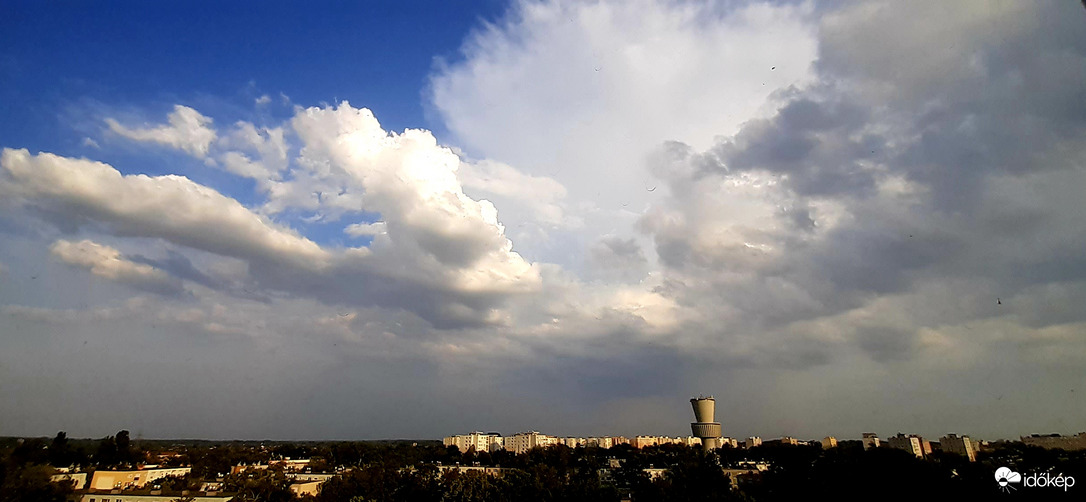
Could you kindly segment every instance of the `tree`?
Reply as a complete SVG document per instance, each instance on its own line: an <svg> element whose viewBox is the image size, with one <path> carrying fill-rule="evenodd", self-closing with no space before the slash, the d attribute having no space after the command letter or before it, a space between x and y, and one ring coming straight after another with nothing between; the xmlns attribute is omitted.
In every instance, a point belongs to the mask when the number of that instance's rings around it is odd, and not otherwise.
<svg viewBox="0 0 1086 502"><path fill-rule="evenodd" d="M51 482L52 468L44 465L9 465L4 468L6 472L0 485L0 502L64 502L73 490L72 484Z"/></svg>
<svg viewBox="0 0 1086 502"><path fill-rule="evenodd" d="M114 436L107 436L99 441L98 447L93 459L97 465L101 467L115 466L119 461L119 457L117 445Z"/></svg>
<svg viewBox="0 0 1086 502"><path fill-rule="evenodd" d="M72 454L66 432L60 431L52 441L49 447L48 455L50 464L59 467L68 466L72 464Z"/></svg>
<svg viewBox="0 0 1086 502"><path fill-rule="evenodd" d="M285 502L293 500L294 496L289 487L290 481L284 474L281 469L275 468L259 469L251 469L235 474L230 474L224 478L224 490L237 492L237 496L232 500L250 502Z"/></svg>
<svg viewBox="0 0 1086 502"><path fill-rule="evenodd" d="M118 461L122 463L131 463L132 459L132 456L130 440L130 435L128 430L120 430L115 437Z"/></svg>

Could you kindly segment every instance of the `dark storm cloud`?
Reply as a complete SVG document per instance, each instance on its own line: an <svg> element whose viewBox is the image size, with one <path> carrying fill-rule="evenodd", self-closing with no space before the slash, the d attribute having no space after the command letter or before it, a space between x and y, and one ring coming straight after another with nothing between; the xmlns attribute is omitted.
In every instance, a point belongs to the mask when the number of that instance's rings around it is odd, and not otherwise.
<svg viewBox="0 0 1086 502"><path fill-rule="evenodd" d="M210 288L220 290L225 289L226 285L223 281L214 278L198 270L186 256L174 250L168 250L166 258L158 259L149 258L141 254L136 254L126 257L134 262L146 264L169 273L177 278L194 282Z"/></svg>
<svg viewBox="0 0 1086 502"><path fill-rule="evenodd" d="M971 19L973 6L920 5L919 10L955 15L934 23L938 37L904 31L896 42L884 41L883 25L914 7L890 3L843 9L824 21L818 71L822 84L779 92L777 110L767 118L748 121L737 134L700 153L679 142L665 143L651 170L669 182L675 195L672 216L649 215L641 220L641 228L652 236L661 263L674 272L697 278L673 293L683 304L711 304L707 297L742 312L731 325L777 329L792 323L846 313L885 295L907 295L951 281L973 282L985 288L965 295L1023 294L1036 285L1084 281L1081 247L1086 241L1086 226L1076 217L1086 206L1060 186L1084 181L1086 162L1086 41L1080 23L1064 19L1082 14L1054 4L1030 6L1022 12L979 12L1002 31L994 34ZM777 221L757 232L733 222L731 216L697 212L703 202L690 194L734 190L729 183L748 174L763 177L764 194L777 194ZM924 325L923 313L909 311L901 318L863 329L854 340L860 350L881 362L915 356L915 327ZM1045 316L1067 322L1082 319L1064 302L1056 302ZM807 338L794 334L780 340L780 352L802 354ZM704 245L707 236L720 235L724 228L743 237L737 244ZM990 310L959 312L961 319L999 314ZM838 220L834 208L840 208L849 216ZM761 251L758 242L766 243L772 251ZM1036 315L1022 320L1036 326Z"/></svg>
<svg viewBox="0 0 1086 502"><path fill-rule="evenodd" d="M885 362L900 360L906 360L912 357L916 342L916 333L904 330L884 327L876 327L872 328L858 328L858 346L876 361Z"/></svg>
<svg viewBox="0 0 1086 502"><path fill-rule="evenodd" d="M19 278L0 293L10 335L0 337L0 365L15 385L0 385L1 421L39 435L66 427L65 417L85 417L97 436L120 428L133 402L149 403L141 421L163 434L299 437L433 437L496 425L504 434L530 427L556 432L660 433L672 424L686 431L688 394L730 392L736 405L721 415L750 434L855 435L872 427L974 427L1014 435L1024 423L1048 426L1083 414L1083 403L1055 393L1082 376L1086 281L1086 32L1078 3L866 2L775 14L759 5L737 9L746 18L694 19L666 4L603 2L562 6L558 15L492 26L455 62L432 79L457 106L438 106L449 131L472 140L461 145L503 168L464 164L423 130L390 135L364 110L344 106L296 110L289 168L256 184L271 195L263 208L239 203L250 198L179 182L178 177L132 177L155 185L111 211L126 190L113 186L93 199L59 190L79 179L71 173L41 181L45 165L23 171L21 209L0 215L0 230L21 239L0 242L3 276ZM147 295L41 255L59 233L99 235L133 265L147 265L183 283L190 297ZM350 216L363 207L366 222L345 229L367 247L351 249L307 239L308 224L282 215ZM530 225L502 204L460 195L472 176L474 185L560 213ZM599 43L616 49L602 72L559 51ZM367 165L362 131L370 131L395 162ZM722 53L729 46L777 55L789 65ZM983 413L964 396L997 396L1008 397ZM570 85L560 89L577 110L555 105L553 78ZM638 34L654 32L641 21L671 26L649 45ZM166 413L178 398L212 405ZM638 161L659 143L642 173ZM91 186L122 179L112 171ZM652 47L687 48L658 56ZM567 12L592 23L568 23ZM388 143L410 139L417 149Z"/></svg>
<svg viewBox="0 0 1086 502"><path fill-rule="evenodd" d="M878 157L886 148L885 139L875 134L865 134L862 129L872 118L866 110L841 98L833 101L824 101L804 95L792 100L779 109L776 116L771 119L748 122L736 137L717 146L712 153L721 162L720 169L731 170L764 169L778 175L786 175L787 184L800 195L817 196L831 196L837 194L866 195L874 188L874 173L860 164Z"/></svg>
<svg viewBox="0 0 1086 502"><path fill-rule="evenodd" d="M546 360L546 365L530 365L510 373L510 378L501 385L509 392L530 388L543 395L562 395L578 404L584 404L603 399L615 399L648 395L672 394L681 390L686 380L688 359L676 350L664 347L639 345L619 346L615 342L633 337L634 333L618 333L589 344L583 354L547 354L545 350L537 350L538 356Z"/></svg>
<svg viewBox="0 0 1086 502"><path fill-rule="evenodd" d="M648 266L648 262L640 243L635 238L624 238L612 235L603 237L588 250L588 258L592 268L592 272L599 277L626 281L637 280L643 277Z"/></svg>

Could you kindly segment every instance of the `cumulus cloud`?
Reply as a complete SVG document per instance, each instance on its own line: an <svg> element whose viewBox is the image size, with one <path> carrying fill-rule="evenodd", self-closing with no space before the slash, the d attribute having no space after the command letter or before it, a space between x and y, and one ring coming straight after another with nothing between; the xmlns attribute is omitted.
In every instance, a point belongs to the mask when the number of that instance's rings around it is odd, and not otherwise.
<svg viewBox="0 0 1086 502"><path fill-rule="evenodd" d="M22 330L46 337L58 322L89 338L154 322L186 344L214 339L218 355L261 368L271 359L293 369L277 383L302 390L327 386L379 400L399 391L434 399L420 407L479 402L443 424L421 424L409 433L439 435L488 423L503 431L539 424L555 432L645 433L689 422L682 396L713 391L734 434L855 435L858 430L909 428L925 435L968 429L975 434L1021 434L1021 423L1037 424L1036 408L1052 411L1037 427L1059 429L1061 417L1081 416L1083 403L1066 397L1066 388L1081 379L1086 278L1086 216L1083 212L1086 52L1076 5L870 2L832 6L659 2L570 2L517 2L506 16L473 32L458 58L437 65L428 95L459 149L443 146L426 130L386 131L369 110L344 104L296 109L290 121L268 126L236 121L202 151L225 169L256 182L254 203L177 176L146 177L87 160L6 149L0 159L0 202L12 211L0 229L18 228L27 244L3 243L5 264L22 269L44 247L66 263L121 282L152 276L183 282L192 295L181 304L158 294L81 309L19 304L0 290L5 315ZM53 230L15 224L32 216L70 233L92 231L119 249L77 239L56 241ZM380 431L396 431L385 408L367 422ZM494 395L526 396L517 406L490 407ZM611 428L610 410L625 412L620 432ZM370 411L323 402L354 417ZM997 419L978 425L977 410ZM344 235L366 245L342 247Z"/></svg>
<svg viewBox="0 0 1086 502"><path fill-rule="evenodd" d="M918 337L935 311L950 326L998 316L996 296L1013 294L1040 281L1082 281L1081 261L1066 254L1086 236L1086 227L1067 219L1078 212L1057 184L1082 182L1081 143L1070 144L1067 138L1083 136L1083 123L1066 123L1064 111L1038 99L1007 110L1005 98L1029 86L1060 91L1059 100L1078 102L1069 71L1027 83L1007 74L1033 67L1032 58L1012 59L1002 44L982 46L990 33L979 26L1004 25L1008 44L1029 43L1042 58L1058 52L1070 68L1086 68L1086 50L1033 41L1036 19L1057 17L1045 8L1019 19L1019 7L976 10L928 3L919 8L939 11L940 29L900 32L892 52L911 51L909 56L928 61L922 54L938 51L941 71L925 67L912 72L884 63L865 65L875 50L852 40L884 37L880 27L899 17L914 19L905 5L869 4L841 9L823 18L818 85L794 88L773 96L774 113L747 121L734 136L725 135L703 152L684 144L668 143L651 162L652 170L671 187L670 197L641 216L638 227L650 235L680 302L708 310L713 303L727 306L733 341L741 340L743 329L765 330L764 340L795 351L817 335L793 330L794 325L824 319L841 332L852 332L857 320L848 313L866 312L876 302L883 314L865 321L852 337L832 344L858 349L880 362L917 357ZM957 294L989 306L946 311L947 303L913 304L920 291L940 291L949 280ZM945 50L964 37L967 49ZM1046 273L1052 266L1063 271L1060 278ZM1041 204L1034 195L1044 192L1049 202ZM910 94L917 85L928 93ZM1051 319L1070 320L1066 312ZM892 84L902 91L886 94ZM1038 148L1018 148L1024 142Z"/></svg>
<svg viewBox="0 0 1086 502"><path fill-rule="evenodd" d="M293 168L284 179L276 179L287 163L283 128L259 128L240 122L223 143L222 159L246 160L236 148L245 148L282 166L276 169L248 164L244 173L274 187L268 198L307 186L314 180L329 183L360 201L353 212L381 215L381 222L348 226L344 231L350 235L374 237L366 248L326 249L292 229L246 208L233 198L179 176L121 175L112 165L6 148L0 160L5 176L0 187L16 206L34 208L65 229L101 225L117 236L159 238L176 245L242 260L263 287L307 295L335 304L369 305L376 304L410 309L429 320L443 325L505 322L499 308L504 295L535 291L540 283L539 270L513 250L491 202L466 197L455 174L461 159L449 149L439 146L429 132L413 129L398 135L384 131L369 110L353 108L344 102L339 107L299 109L290 127L303 143ZM193 272L189 266L168 268L204 284L226 290L235 289ZM323 287L330 279L338 283L333 287Z"/></svg>
<svg viewBox="0 0 1086 502"><path fill-rule="evenodd" d="M353 108L344 103L335 108L310 108L299 112L292 121L292 127L304 144L298 163L305 169L328 172L328 179L340 179L348 190L355 187L360 193L362 210L380 213L387 230L372 245L375 260L394 262L407 259L417 268L409 274L448 276L455 289L484 291L496 288L509 291L534 289L539 280L538 272L516 252L498 220L496 208L487 200L476 201L465 195L456 176L461 160L451 150L437 145L435 138L428 131L410 130L397 134L385 132L369 110Z"/></svg>
<svg viewBox="0 0 1086 502"><path fill-rule="evenodd" d="M804 22L809 10L804 6L755 4L730 7L721 3L524 1L514 3L505 17L472 33L462 47L463 57L440 65L431 80L430 99L458 144L473 156L508 165L527 176L552 179L567 190L562 199L546 200L547 192L526 195L514 204L500 199L519 251L582 270L585 253L604 235L626 232L666 191L645 167L645 157L665 141L679 139L701 148L711 145L714 137L733 133L746 119L759 113L768 96L782 88L810 82L817 48L813 27ZM553 208L562 209L561 224L537 221L540 214L558 213ZM651 243L638 235L642 246Z"/></svg>
<svg viewBox="0 0 1086 502"><path fill-rule="evenodd" d="M353 237L372 236L382 234L386 232L386 224L383 222L374 222L372 223L359 223L348 225L344 230L345 233Z"/></svg>
<svg viewBox="0 0 1086 502"><path fill-rule="evenodd" d="M249 122L239 120L231 131L218 140L222 151L217 155L220 162L225 169L239 176L256 180L266 191L269 183L280 178L288 166L288 146L285 136L286 132L283 127L257 127Z"/></svg>
<svg viewBox="0 0 1086 502"><path fill-rule="evenodd" d="M618 236L610 235L602 238L590 248L588 257L593 275L607 279L615 279L623 281L636 281L643 278L648 270L648 262L640 243L634 238L622 238Z"/></svg>
<svg viewBox="0 0 1086 502"><path fill-rule="evenodd" d="M146 264L137 263L126 258L117 249L88 240L76 242L65 240L58 240L50 248L51 254L66 263L89 270L94 275L118 282L127 283L139 288L162 293L178 293L181 289L179 282L164 272Z"/></svg>
<svg viewBox="0 0 1086 502"><path fill-rule="evenodd" d="M203 157L207 155L210 144L216 139L216 131L211 127L212 119L201 114L192 108L181 105L175 105L174 109L168 116L168 123L160 125L141 128L122 125L117 120L107 117L106 122L111 131L119 135L136 141L156 143L182 150L194 156Z"/></svg>
<svg viewBox="0 0 1086 502"><path fill-rule="evenodd" d="M178 244L230 256L273 263L284 263L303 268L319 269L327 264L327 253L316 244L251 212L235 200L181 176L122 175L110 165L83 159L71 159L47 153L32 155L25 149L16 150L5 148L0 156L0 165L5 170L4 191L24 204L45 208L62 215L70 223L102 223L119 235L157 237Z"/></svg>
<svg viewBox="0 0 1086 502"><path fill-rule="evenodd" d="M457 172L457 176L464 188L494 197L502 204L503 211L515 205L524 205L523 209L527 214L518 215L519 219L536 221L549 226L577 226L577 222L569 219L560 203L566 197L567 189L554 179L543 176L532 176L500 162L485 159L474 163L462 163Z"/></svg>

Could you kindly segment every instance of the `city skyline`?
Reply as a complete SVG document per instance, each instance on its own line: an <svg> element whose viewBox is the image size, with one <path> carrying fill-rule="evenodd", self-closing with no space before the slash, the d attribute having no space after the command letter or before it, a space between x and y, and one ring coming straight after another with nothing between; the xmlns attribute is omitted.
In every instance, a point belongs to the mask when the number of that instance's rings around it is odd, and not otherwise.
<svg viewBox="0 0 1086 502"><path fill-rule="evenodd" d="M1002 438L1086 431L1086 309L1086 87L1086 9L1078 2L872 2L825 5L812 2L486 0L469 4L428 1L413 5L240 3L207 9L180 2L56 6L10 1L0 11L0 436L102 437L122 428L146 437L309 439L435 438L470 430L546 430L561 434L691 434L690 396L711 392L725 436L851 437L867 432Z"/></svg>

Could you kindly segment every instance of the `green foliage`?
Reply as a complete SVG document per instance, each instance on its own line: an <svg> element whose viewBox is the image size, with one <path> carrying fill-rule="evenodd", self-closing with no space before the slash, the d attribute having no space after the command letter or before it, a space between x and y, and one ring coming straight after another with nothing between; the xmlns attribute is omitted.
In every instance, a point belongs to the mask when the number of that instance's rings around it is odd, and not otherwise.
<svg viewBox="0 0 1086 502"><path fill-rule="evenodd" d="M152 444L153 450L180 452L179 463L193 465L191 476L159 480L165 494L179 494L181 490L194 490L201 479L213 479L240 463L254 464L288 456L311 458L310 470L340 470L341 474L324 483L318 495L299 498L308 502L349 501L383 502L404 501L615 501L627 498L636 502L751 500L761 502L820 499L857 500L893 498L896 485L931 498L968 500L1021 497L998 493L991 475L998 466L1009 466L1021 472L1086 472L1086 451L1047 450L1008 442L979 455L976 463L951 453L937 452L924 460L887 447L867 451L844 441L841 447L823 450L817 446L764 446L748 450L724 448L709 453L677 444L635 449L623 444L612 449L555 447L534 449L520 456L507 452L465 452L433 443L375 442L282 443L189 441ZM100 467L124 463L144 455L122 432L99 440L71 440L62 432L55 437L0 441L0 502L65 500L72 490L69 485L49 482L50 464L87 463L86 447ZM237 501L283 502L297 500L289 490L290 480L278 467L225 475L223 491L237 492ZM772 465L766 472L740 475L737 490L721 467L737 467L741 461L761 461ZM502 467L501 473L447 468L457 466ZM651 479L645 468L665 469L662 475Z"/></svg>
<svg viewBox="0 0 1086 502"><path fill-rule="evenodd" d="M249 469L236 474L230 474L224 478L224 491L238 493L233 500L240 502L284 502L293 500L294 496L289 487L290 481L284 474L281 469L271 468L267 469Z"/></svg>
<svg viewBox="0 0 1086 502"><path fill-rule="evenodd" d="M52 483L50 479L54 469L46 465L32 464L20 464L12 457L5 460L0 471L0 502L63 502L72 492L71 485L64 483Z"/></svg>

